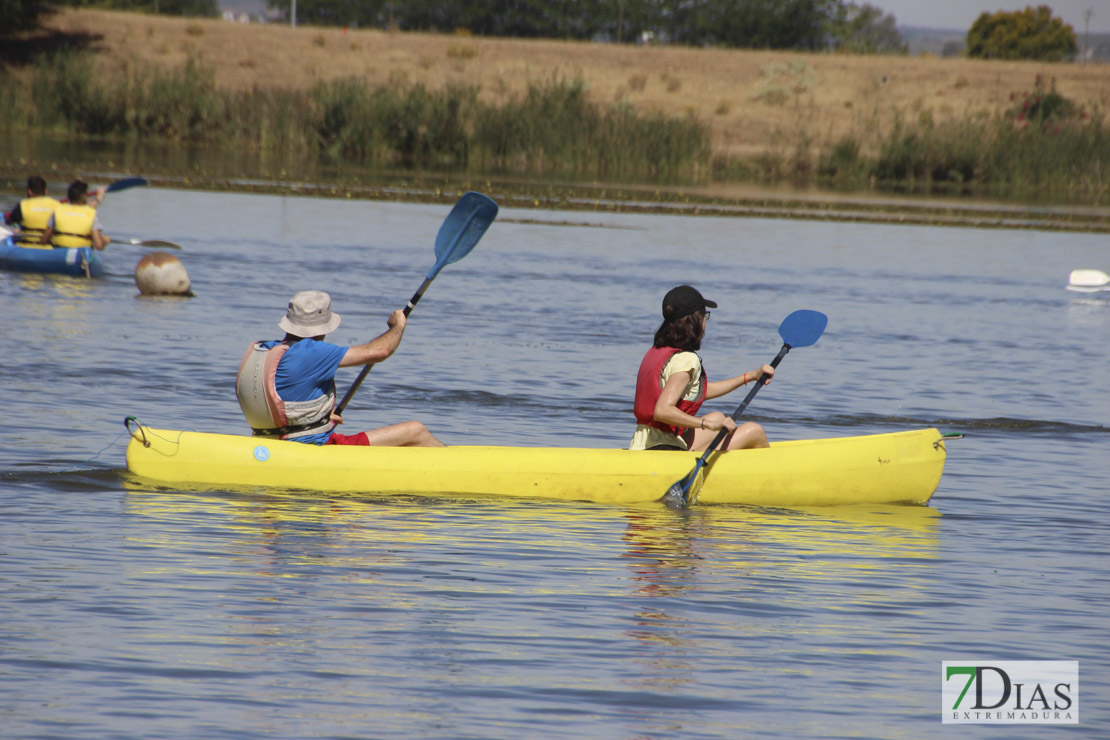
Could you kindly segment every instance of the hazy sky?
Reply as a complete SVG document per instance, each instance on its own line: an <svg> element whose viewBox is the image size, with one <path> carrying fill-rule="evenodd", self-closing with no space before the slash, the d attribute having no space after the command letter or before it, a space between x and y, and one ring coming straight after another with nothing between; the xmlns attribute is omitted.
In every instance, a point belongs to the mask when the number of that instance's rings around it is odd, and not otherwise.
<svg viewBox="0 0 1110 740"><path fill-rule="evenodd" d="M1110 0L862 0L859 4L867 3L895 16L900 26L920 26L952 29L966 31L982 12L994 13L1000 10L1010 12L1030 6L1048 5L1053 10L1053 14L1072 26L1082 42L1086 10L1092 10L1089 26L1090 33L1110 33Z"/></svg>

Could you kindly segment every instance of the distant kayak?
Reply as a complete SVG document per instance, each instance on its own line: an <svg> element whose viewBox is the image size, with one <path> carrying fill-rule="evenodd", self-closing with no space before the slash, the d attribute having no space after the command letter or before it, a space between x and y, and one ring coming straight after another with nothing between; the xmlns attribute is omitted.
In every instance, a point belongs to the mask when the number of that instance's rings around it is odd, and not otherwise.
<svg viewBox="0 0 1110 740"><path fill-rule="evenodd" d="M62 274L80 277L102 277L105 273L105 266L99 252L89 247L75 248L27 247L16 244L12 236L7 236L0 241L0 269L11 271L51 274Z"/></svg>
<svg viewBox="0 0 1110 740"><path fill-rule="evenodd" d="M165 485L221 490L230 487L269 487L324 492L484 495L632 504L658 501L674 482L689 472L698 452L601 449L452 446L436 448L321 446L256 437L149 428L129 417L130 438L126 463L131 474ZM711 462L696 502L700 504L740 504L764 506L814 506L871 503L926 504L939 484L946 457L946 442L938 429L925 429L865 436L774 442L770 448L722 452Z"/></svg>

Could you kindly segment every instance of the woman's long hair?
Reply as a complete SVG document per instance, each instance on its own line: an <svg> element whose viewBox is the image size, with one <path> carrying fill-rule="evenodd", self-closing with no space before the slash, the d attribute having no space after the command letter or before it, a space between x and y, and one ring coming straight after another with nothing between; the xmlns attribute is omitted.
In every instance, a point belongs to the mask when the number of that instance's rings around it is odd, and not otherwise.
<svg viewBox="0 0 1110 740"><path fill-rule="evenodd" d="M657 330L654 336L654 348L671 347L686 351L696 351L700 349L701 341L704 335L704 321L705 311L702 309L680 318L663 322Z"/></svg>

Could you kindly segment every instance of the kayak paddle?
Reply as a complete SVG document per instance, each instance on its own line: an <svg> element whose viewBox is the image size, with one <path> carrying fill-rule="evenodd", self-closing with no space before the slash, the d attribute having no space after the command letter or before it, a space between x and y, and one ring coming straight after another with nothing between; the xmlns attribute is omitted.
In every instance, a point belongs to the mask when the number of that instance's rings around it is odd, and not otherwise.
<svg viewBox="0 0 1110 740"><path fill-rule="evenodd" d="M144 186L148 184L146 179L139 177L130 177L117 180L108 185L106 189L106 193L115 192L137 186ZM5 219L10 215L7 211L3 215ZM68 202L68 198L63 198L60 202Z"/></svg>
<svg viewBox="0 0 1110 740"><path fill-rule="evenodd" d="M770 363L772 368L776 368L788 352L793 348L810 346L816 343L826 328L829 319L824 313L808 310L797 310L784 319L779 328L779 333L783 340L783 344L778 354ZM697 461L693 470L686 476L673 484L662 497L665 504L672 508L682 508L688 505L697 495L691 496L691 492L702 468L706 465L709 457L730 432L723 427ZM750 403L764 383L761 377L755 383L745 398L730 416L735 422Z"/></svg>
<svg viewBox="0 0 1110 740"><path fill-rule="evenodd" d="M435 244L435 252L437 261L403 310L406 317L410 314L440 270L445 266L463 258L474 248L498 213L498 205L491 199L483 194L471 191L466 193L457 201L438 231ZM369 372L372 365L366 365L338 405L334 409L335 414L340 415Z"/></svg>
<svg viewBox="0 0 1110 740"><path fill-rule="evenodd" d="M131 238L120 241L113 240L112 243L126 244L152 248L160 248L182 250L181 246L175 243L167 241L154 239L155 240L140 240L135 238Z"/></svg>
<svg viewBox="0 0 1110 740"><path fill-rule="evenodd" d="M108 185L105 190L105 194L113 192L116 192L138 186L144 186L148 184L146 179L139 177L129 177L120 179L113 182ZM90 188L89 192L95 194L98 188ZM60 200L63 203L68 203L68 197Z"/></svg>
<svg viewBox="0 0 1110 740"><path fill-rule="evenodd" d="M107 186L106 192L110 193L138 186L144 186L148 184L147 180L141 177L129 177L116 180Z"/></svg>

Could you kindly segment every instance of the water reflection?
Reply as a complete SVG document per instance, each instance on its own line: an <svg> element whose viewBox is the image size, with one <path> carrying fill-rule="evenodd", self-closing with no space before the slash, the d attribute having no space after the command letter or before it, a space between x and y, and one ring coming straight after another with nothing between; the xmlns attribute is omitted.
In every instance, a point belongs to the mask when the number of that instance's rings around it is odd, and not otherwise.
<svg viewBox="0 0 1110 740"><path fill-rule="evenodd" d="M815 604L836 603L843 613L904 610L906 592L923 589L933 580L931 563L938 558L940 513L931 507L890 506L861 506L781 511L735 507L695 507L679 515L664 509L641 509L625 512L624 555L636 600L631 627L624 634L647 652L635 653L643 665L641 680L632 682L640 689L655 690L690 682L697 673L681 656L703 654L706 641L726 640L741 666L761 650L751 642L768 639L813 611ZM838 612L805 627L810 636L841 637L853 630ZM726 601L704 601L708 594L728 594Z"/></svg>
<svg viewBox="0 0 1110 740"><path fill-rule="evenodd" d="M92 281L83 278L77 279L67 276L19 272L11 274L18 279L20 288L32 294L38 294L29 304L34 309L41 309L45 307L55 308L58 304L56 298L78 299L86 298L93 294L95 285ZM61 304L69 308L80 308L81 304L66 303ZM52 302L42 302L43 297L56 299ZM48 290L54 294L47 296L40 295Z"/></svg>
<svg viewBox="0 0 1110 740"><path fill-rule="evenodd" d="M1072 298L1067 304L1067 322L1069 326L1086 327L1103 327L1110 321L1110 291L1102 296L1087 296L1080 298Z"/></svg>
<svg viewBox="0 0 1110 740"><path fill-rule="evenodd" d="M573 683L574 671L550 667L567 643L580 642L579 655L623 653L635 666L620 678L627 690L655 694L698 683L707 649L737 664L766 649L759 643L803 623L807 641L857 636L857 615L911 611L912 594L933 586L941 517L934 508L882 506L783 511L734 507L696 507L679 514L661 507L615 507L568 503L391 496L371 497L272 491L195 493L153 488L129 478L123 513L142 522L126 531L129 546L159 553L130 563L132 579L198 583L193 597L220 601L209 627L218 643L302 645L325 651L388 630L396 652L408 671L443 681L475 671L475 641L480 639L485 661L518 663L522 645L541 657L547 681ZM470 676L471 691L482 697L487 679ZM395 670L385 664L367 670Z"/></svg>

